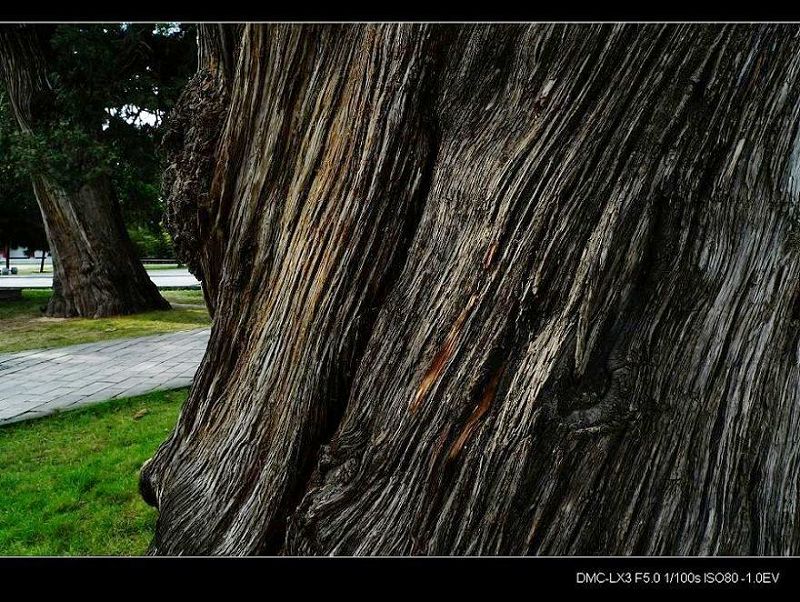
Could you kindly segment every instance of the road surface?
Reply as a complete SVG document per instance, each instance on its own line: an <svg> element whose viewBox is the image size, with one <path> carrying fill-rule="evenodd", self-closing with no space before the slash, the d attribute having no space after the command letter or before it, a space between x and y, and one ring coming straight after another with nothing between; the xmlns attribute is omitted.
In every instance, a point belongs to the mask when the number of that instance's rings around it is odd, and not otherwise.
<svg viewBox="0 0 800 602"><path fill-rule="evenodd" d="M200 282L185 268L167 268L163 269L149 270L148 274L159 289L181 288L200 288ZM0 275L0 288L19 289L41 289L52 288L52 274L42 274L8 275Z"/></svg>

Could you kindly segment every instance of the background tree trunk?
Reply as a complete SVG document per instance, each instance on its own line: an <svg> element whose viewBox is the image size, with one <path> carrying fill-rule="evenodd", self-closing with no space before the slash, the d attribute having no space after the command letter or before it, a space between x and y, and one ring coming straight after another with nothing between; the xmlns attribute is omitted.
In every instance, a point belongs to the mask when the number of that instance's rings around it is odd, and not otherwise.
<svg viewBox="0 0 800 602"><path fill-rule="evenodd" d="M204 262L216 261L215 319L208 351L174 432L142 471L141 492L160 512L152 553L431 554L549 554L553 553L782 554L800 551L797 501L800 472L798 179L800 172L800 29L787 25L485 25L249 26L242 31L234 59L209 62L237 66L226 79L227 97L216 107L224 121L206 147L214 150L202 176L176 164L172 183L205 181L207 193L193 217L205 230L192 251ZM199 132L187 121L176 158L192 152Z"/></svg>
<svg viewBox="0 0 800 602"><path fill-rule="evenodd" d="M121 212L107 176L88 177L76 191L68 191L44 174L36 174L32 176L34 192L41 211L50 247L55 258L53 294L46 310L47 316L72 316L95 317L134 313L154 309L169 309L169 303L162 298L137 257L124 225ZM32 26L0 25L0 75L8 93L13 111L22 132L31 133L37 125L37 107L47 106L51 92L39 39Z"/></svg>

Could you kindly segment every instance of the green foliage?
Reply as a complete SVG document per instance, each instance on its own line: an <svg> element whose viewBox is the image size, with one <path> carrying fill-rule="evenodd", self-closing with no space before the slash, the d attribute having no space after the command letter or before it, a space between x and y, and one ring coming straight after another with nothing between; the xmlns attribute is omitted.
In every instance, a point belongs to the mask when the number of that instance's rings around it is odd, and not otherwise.
<svg viewBox="0 0 800 602"><path fill-rule="evenodd" d="M14 131L9 137L10 141L9 164L19 177L23 178L30 174L40 174L59 184L63 188L69 191L77 190L84 182L92 180L102 175L111 175L115 164L120 163L112 148L106 148L103 144L89 136L86 131L71 124L67 121L51 123L46 131L39 130L31 134Z"/></svg>
<svg viewBox="0 0 800 602"><path fill-rule="evenodd" d="M171 237L165 229L161 228L155 231L152 229L141 226L135 226L128 229L128 234L136 249L138 257L143 258L158 258L165 259L174 258L175 256Z"/></svg>
<svg viewBox="0 0 800 602"><path fill-rule="evenodd" d="M54 92L45 100L37 99L33 134L9 132L6 123L5 148L0 148L0 165L17 178L26 178L35 173L46 175L71 192L100 175L110 177L115 194L121 205L126 223L159 231L163 213L160 185L162 169L160 146L161 125L195 67L195 38L193 26L138 24L76 24L36 27L46 55L48 78Z"/></svg>
<svg viewBox="0 0 800 602"><path fill-rule="evenodd" d="M51 38L53 74L49 77L54 83L62 115L69 115L72 122L91 134L105 149L106 162L98 164L97 169L110 168L113 184L128 224L144 225L156 231L164 213L159 188L162 169L160 149L160 126L196 66L194 28L163 24L107 24L103 25L59 25Z"/></svg>
<svg viewBox="0 0 800 602"><path fill-rule="evenodd" d="M0 245L23 246L36 249L44 249L48 247L39 209L34 196L30 180L27 174L20 170L17 164L10 158L14 150L16 127L12 119L4 92L0 89Z"/></svg>
<svg viewBox="0 0 800 602"><path fill-rule="evenodd" d="M143 462L151 456L175 424L180 406L186 397L186 389L181 389L104 403L84 409L0 428L0 550L7 555L137 555L145 552L153 534L157 512L145 504L138 493L138 473Z"/></svg>

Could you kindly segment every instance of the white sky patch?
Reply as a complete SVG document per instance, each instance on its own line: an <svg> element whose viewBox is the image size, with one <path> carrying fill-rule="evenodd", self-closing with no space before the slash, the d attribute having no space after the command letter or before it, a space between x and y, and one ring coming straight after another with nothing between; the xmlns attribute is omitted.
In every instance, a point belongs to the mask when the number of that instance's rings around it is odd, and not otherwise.
<svg viewBox="0 0 800 602"><path fill-rule="evenodd" d="M179 23L173 22L167 24L165 28L162 31L157 25L152 32L155 34L163 33L167 35L173 35L180 32L181 28Z"/></svg>
<svg viewBox="0 0 800 602"><path fill-rule="evenodd" d="M127 104L120 108L106 108L106 112L113 117L119 117L129 124L139 127L147 125L157 127L160 125L164 115L163 111L152 112L146 109L143 109L135 105ZM109 121L107 120L102 126L103 131L109 127Z"/></svg>
<svg viewBox="0 0 800 602"><path fill-rule="evenodd" d="M177 33L181 31L180 23L176 22L171 22L166 24L165 32L163 31L166 35L172 35ZM128 31L129 23L123 22L119 24L122 31ZM162 33L161 29L159 29L159 24L154 25L153 34L158 34Z"/></svg>

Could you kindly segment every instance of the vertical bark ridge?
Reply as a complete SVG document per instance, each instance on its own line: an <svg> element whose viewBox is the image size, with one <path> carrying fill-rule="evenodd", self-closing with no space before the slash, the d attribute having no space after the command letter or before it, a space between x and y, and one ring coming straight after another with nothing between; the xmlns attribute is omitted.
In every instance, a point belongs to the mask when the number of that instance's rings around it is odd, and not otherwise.
<svg viewBox="0 0 800 602"><path fill-rule="evenodd" d="M427 27L370 26L356 27L251 27L246 28L224 135L224 165L213 184L214 202L229 209L230 231L241 233L239 252L224 254L218 300L226 314L217 313L207 356L228 366L221 370L202 368L175 432L148 465L143 476L160 509L159 534L153 553L190 551L240 554L270 550L282 542L283 522L307 476L321 438L342 411L352 373L359 360L378 302L402 259L405 238L412 232L435 150L435 128L424 108L432 65L425 52L434 43ZM202 513L193 505L199 494L204 500ZM229 479L234 473L237 486L231 489Z"/></svg>

